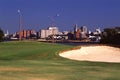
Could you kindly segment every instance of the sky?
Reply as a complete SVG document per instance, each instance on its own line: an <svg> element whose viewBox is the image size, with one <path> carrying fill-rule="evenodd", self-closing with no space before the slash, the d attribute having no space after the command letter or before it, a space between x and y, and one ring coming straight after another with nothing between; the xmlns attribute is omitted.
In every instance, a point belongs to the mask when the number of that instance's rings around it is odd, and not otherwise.
<svg viewBox="0 0 120 80"><path fill-rule="evenodd" d="M22 29L33 29L37 31L38 31L41 29L46 29L50 26L51 26L52 19L54 19L55 26L59 28L60 31L72 31L75 24L78 24L79 28L80 27L84 25L87 26L89 30L93 30L93 32L96 28L100 28L102 29L110 27L119 26L120 26L120 0L0 0L0 28L4 30L5 33L7 30L11 33L13 33L19 31L19 15L17 11L20 10L22 17Z"/></svg>

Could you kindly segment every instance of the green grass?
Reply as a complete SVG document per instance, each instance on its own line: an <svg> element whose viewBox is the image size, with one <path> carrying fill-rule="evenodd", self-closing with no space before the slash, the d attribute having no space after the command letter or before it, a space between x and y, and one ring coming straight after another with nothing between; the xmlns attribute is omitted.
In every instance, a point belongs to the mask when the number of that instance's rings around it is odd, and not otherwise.
<svg viewBox="0 0 120 80"><path fill-rule="evenodd" d="M2 42L4 43L0 43L0 80L120 80L120 64L118 63L112 63L92 62L78 61L70 60L59 57L58 53L61 51L66 50L73 48L72 46L69 46L57 44L44 43L38 42Z"/></svg>
<svg viewBox="0 0 120 80"><path fill-rule="evenodd" d="M3 43L0 43L0 59L3 60L20 60L18 59L22 60L20 59L25 60L31 60L29 59L34 60L41 60L46 59L44 60L52 59L56 59L60 58L57 53L61 50L64 50L65 48L67 49L72 47L68 46L70 47L64 45L60 45L47 43L33 42L7 42Z"/></svg>

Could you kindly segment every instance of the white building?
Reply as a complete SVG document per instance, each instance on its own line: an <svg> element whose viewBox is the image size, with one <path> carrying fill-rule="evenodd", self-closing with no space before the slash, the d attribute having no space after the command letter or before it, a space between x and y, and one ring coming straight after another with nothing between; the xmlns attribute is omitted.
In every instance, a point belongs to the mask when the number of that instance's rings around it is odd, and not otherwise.
<svg viewBox="0 0 120 80"><path fill-rule="evenodd" d="M4 35L6 38L9 34L8 29L7 31Z"/></svg>
<svg viewBox="0 0 120 80"><path fill-rule="evenodd" d="M95 32L93 32L94 35L98 35L101 34L101 31L99 27L98 30L97 28Z"/></svg>
<svg viewBox="0 0 120 80"><path fill-rule="evenodd" d="M41 30L40 33L41 38L45 38L49 36L50 35L54 35L59 34L59 31L57 27L50 27L47 29Z"/></svg>
<svg viewBox="0 0 120 80"><path fill-rule="evenodd" d="M87 37L85 32L81 32L80 37L81 35L81 39L86 39Z"/></svg>
<svg viewBox="0 0 120 80"><path fill-rule="evenodd" d="M89 34L89 39L93 40L91 41L95 41L99 42L101 40L101 36L99 35L101 35L101 31L99 27L98 29L95 30L95 32L90 32L94 34L90 35L92 34Z"/></svg>
<svg viewBox="0 0 120 80"><path fill-rule="evenodd" d="M78 25L76 23L74 27L74 32L77 32L78 28Z"/></svg>
<svg viewBox="0 0 120 80"><path fill-rule="evenodd" d="M81 31L87 34L87 27L86 26L82 26L81 29Z"/></svg>
<svg viewBox="0 0 120 80"><path fill-rule="evenodd" d="M50 27L48 28L49 32L49 35L53 35L54 33L54 35L59 33L59 31L57 27Z"/></svg>

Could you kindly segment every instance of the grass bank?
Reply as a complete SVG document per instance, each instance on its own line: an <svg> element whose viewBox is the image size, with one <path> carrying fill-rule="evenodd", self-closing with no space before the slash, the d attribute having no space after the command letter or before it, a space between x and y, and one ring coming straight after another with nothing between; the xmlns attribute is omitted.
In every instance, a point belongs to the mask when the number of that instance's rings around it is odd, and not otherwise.
<svg viewBox="0 0 120 80"><path fill-rule="evenodd" d="M120 80L120 76L119 78L120 72L120 64L114 63L104 63L90 62L78 61L70 60L59 57L58 52L61 51L71 49L74 47L70 46L69 46L57 44L44 43L36 42L2 42L4 43L0 43L0 80Z"/></svg>

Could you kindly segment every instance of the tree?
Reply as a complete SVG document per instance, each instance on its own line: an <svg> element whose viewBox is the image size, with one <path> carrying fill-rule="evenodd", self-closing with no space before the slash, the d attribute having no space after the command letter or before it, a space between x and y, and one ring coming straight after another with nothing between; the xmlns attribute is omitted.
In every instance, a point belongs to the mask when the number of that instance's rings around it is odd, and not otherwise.
<svg viewBox="0 0 120 80"><path fill-rule="evenodd" d="M108 28L104 29L104 33L103 31L101 42L104 43L115 44L120 45L120 27L117 27L113 28Z"/></svg>
<svg viewBox="0 0 120 80"><path fill-rule="evenodd" d="M3 39L4 34L2 29L0 27L0 41L4 40Z"/></svg>

